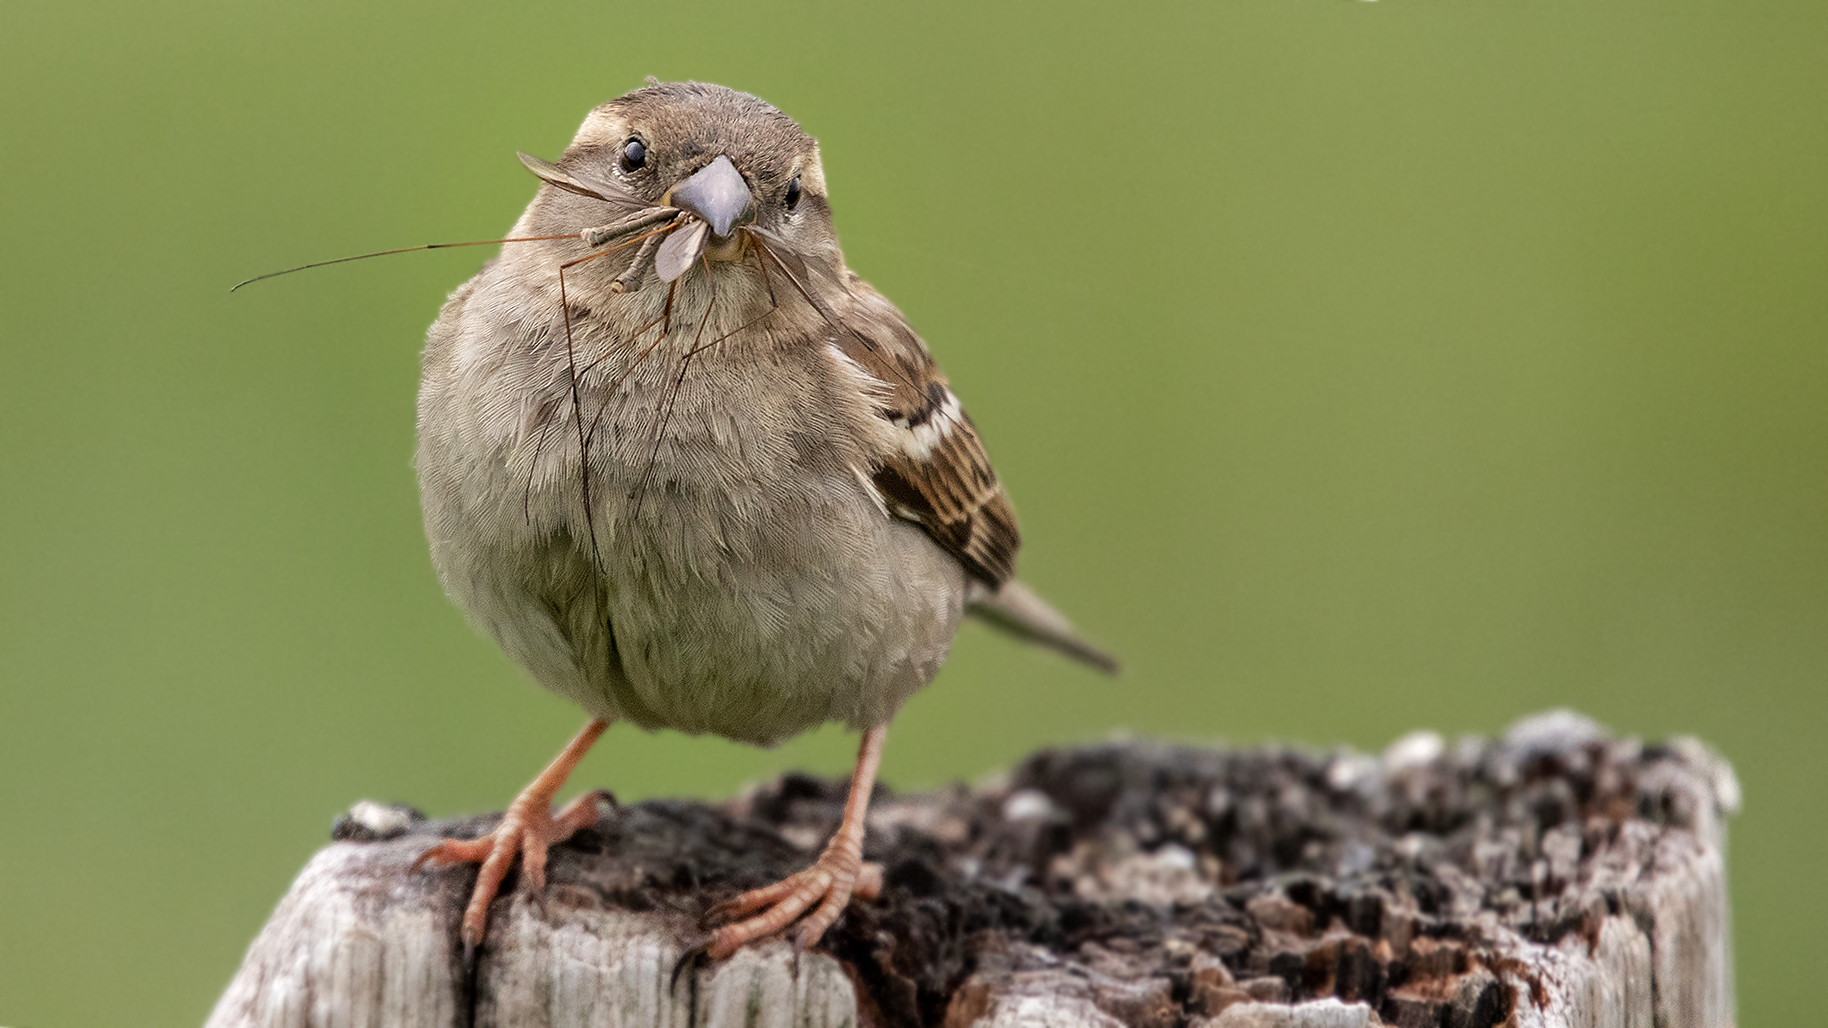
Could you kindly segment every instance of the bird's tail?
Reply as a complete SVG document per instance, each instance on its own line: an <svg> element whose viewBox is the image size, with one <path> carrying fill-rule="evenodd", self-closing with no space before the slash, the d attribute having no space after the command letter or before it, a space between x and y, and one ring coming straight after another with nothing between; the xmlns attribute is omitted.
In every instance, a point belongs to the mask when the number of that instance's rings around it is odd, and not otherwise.
<svg viewBox="0 0 1828 1028"><path fill-rule="evenodd" d="M1015 636L1051 649L1111 674L1118 672L1118 661L1079 638L1068 620L1022 583L1011 579L998 590L974 581L967 602L967 612Z"/></svg>

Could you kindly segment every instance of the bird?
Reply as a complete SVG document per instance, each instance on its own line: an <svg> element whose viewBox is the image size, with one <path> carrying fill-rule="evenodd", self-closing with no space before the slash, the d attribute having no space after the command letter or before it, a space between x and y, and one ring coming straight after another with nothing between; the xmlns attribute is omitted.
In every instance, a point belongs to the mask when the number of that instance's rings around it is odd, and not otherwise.
<svg viewBox="0 0 1828 1028"><path fill-rule="evenodd" d="M467 959L485 937L489 906L517 858L523 887L540 892L549 848L598 821L600 793L588 793L555 812L551 803L577 763L611 724L707 733L766 747L829 721L862 733L843 816L828 845L805 871L710 908L704 954L720 960L753 941L789 932L800 947L815 945L851 901L880 894L882 869L861 859L866 813L890 721L904 701L935 677L962 619L971 616L1108 672L1117 665L1013 574L1019 536L1010 501L950 383L901 312L844 263L817 142L790 117L758 97L719 85L652 80L592 110L557 162L518 155L541 183L503 250L449 296L426 338L417 408L416 468L431 559L450 599L540 685L581 705L591 721L511 803L495 830L480 838L439 840L413 866L481 865L459 931Z"/></svg>

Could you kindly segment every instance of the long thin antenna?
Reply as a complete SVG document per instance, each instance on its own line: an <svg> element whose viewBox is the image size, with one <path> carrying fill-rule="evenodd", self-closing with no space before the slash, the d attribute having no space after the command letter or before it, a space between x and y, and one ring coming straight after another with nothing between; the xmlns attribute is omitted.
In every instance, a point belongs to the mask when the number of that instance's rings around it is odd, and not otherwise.
<svg viewBox="0 0 1828 1028"><path fill-rule="evenodd" d="M257 276L237 283L229 289L231 293L251 283L309 269L375 257L437 249L524 242L561 240L578 238L576 234L538 237L521 237L489 240L448 243L437 243L375 252L306 264Z"/></svg>

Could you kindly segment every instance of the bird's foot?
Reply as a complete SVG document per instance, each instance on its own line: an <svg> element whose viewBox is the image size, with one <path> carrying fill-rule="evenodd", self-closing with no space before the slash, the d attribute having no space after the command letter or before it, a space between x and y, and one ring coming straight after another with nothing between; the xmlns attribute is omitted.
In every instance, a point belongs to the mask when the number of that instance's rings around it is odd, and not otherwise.
<svg viewBox="0 0 1828 1028"><path fill-rule="evenodd" d="M796 949L803 950L815 945L843 912L852 897L872 899L880 894L883 883L882 865L861 861L867 805L875 780L886 732L885 725L865 730L840 825L814 865L773 885L747 892L708 911L707 921L731 921L717 928L702 950L712 961L728 957L748 942L773 935L799 920L793 936Z"/></svg>
<svg viewBox="0 0 1828 1028"><path fill-rule="evenodd" d="M537 790L537 783L521 793L508 808L498 826L487 835L473 840L445 839L421 853L413 863L414 871L425 865L436 867L465 863L481 864L478 878L462 920L461 936L467 961L481 941L486 927L488 909L517 855L521 858L523 882L529 896L537 896L544 888L544 874L550 847L564 841L581 829L592 827L598 822L597 802L600 798L614 804L614 797L602 789L581 795L554 815L550 808L550 796Z"/></svg>
<svg viewBox="0 0 1828 1028"><path fill-rule="evenodd" d="M597 803L600 798L615 806L614 796L602 789L579 796L555 815L551 810L552 799L585 753L609 724L605 719L589 723L545 770L516 797L493 832L475 840L445 839L418 855L412 866L415 871L424 865L441 866L463 863L480 863L478 877L460 926L466 964L484 937L489 907L517 855L521 856L524 880L529 896L536 896L542 891L549 847L598 822Z"/></svg>
<svg viewBox="0 0 1828 1028"><path fill-rule="evenodd" d="M883 872L881 864L862 862L854 846L840 846L836 838L814 865L773 885L751 891L716 906L706 916L711 921L738 919L717 928L703 950L711 960L722 960L749 942L778 933L805 915L792 933L798 950L815 946L852 898L874 899L882 892Z"/></svg>

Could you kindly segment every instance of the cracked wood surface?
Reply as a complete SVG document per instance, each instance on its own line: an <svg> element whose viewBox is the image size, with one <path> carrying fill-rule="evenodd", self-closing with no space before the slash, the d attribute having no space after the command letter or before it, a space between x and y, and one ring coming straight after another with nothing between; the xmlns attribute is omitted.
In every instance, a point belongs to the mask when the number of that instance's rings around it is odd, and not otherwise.
<svg viewBox="0 0 1828 1028"><path fill-rule="evenodd" d="M791 775L720 806L661 800L627 807L553 852L543 897L511 888L497 901L474 968L464 968L456 928L475 869L409 873L412 857L442 834L478 835L496 818L430 822L409 809L358 803L284 897L210 1018L209 1026L662 1026L1071 1025L1237 1028L1578 1026L1582 1028L1726 1028L1734 1018L1723 820L1739 803L1731 768L1693 739L1654 745L1614 737L1580 716L1557 712L1520 722L1499 740L1405 736L1379 757L1296 749L1210 750L1131 743L1041 752L992 782L926 794L876 793L865 854L888 870L882 899L854 906L815 951L799 955L775 941L673 977L674 962L702 936L698 918L711 904L804 866L837 821L845 784Z"/></svg>

